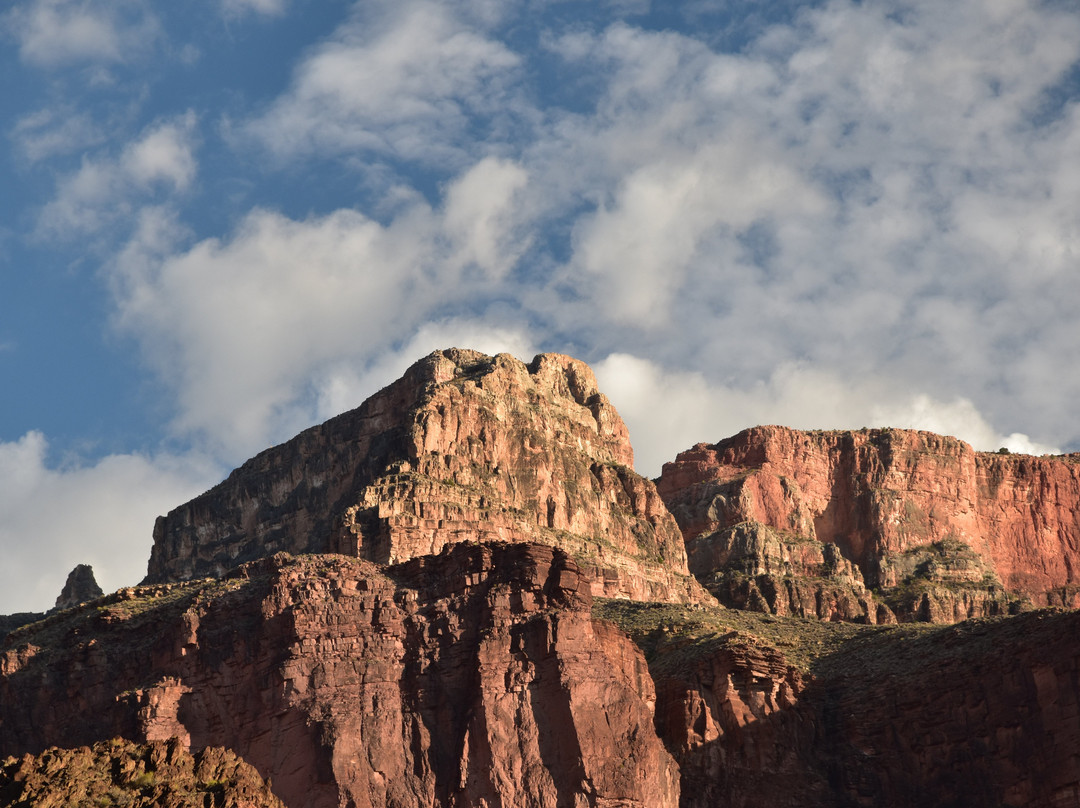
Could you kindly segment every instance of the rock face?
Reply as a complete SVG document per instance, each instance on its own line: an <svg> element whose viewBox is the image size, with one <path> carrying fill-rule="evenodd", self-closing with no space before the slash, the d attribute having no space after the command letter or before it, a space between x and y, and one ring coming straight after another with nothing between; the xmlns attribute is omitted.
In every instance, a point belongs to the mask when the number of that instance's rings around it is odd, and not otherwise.
<svg viewBox="0 0 1080 808"><path fill-rule="evenodd" d="M835 545L812 540L756 522L740 522L729 528L696 537L688 544L690 570L722 603L737 608L783 615L863 622L895 622L887 608L877 604L865 586L859 569L841 555Z"/></svg>
<svg viewBox="0 0 1080 808"><path fill-rule="evenodd" d="M435 554L382 569L367 561L330 556L290 560L280 555L241 567L233 579L132 589L14 632L0 660L0 755L35 753L58 741L86 745L118 735L146 742L178 737L185 747L230 747L272 781L274 791L287 805L324 806L600 806L675 808L679 799L679 769L652 729L655 693L643 656L634 643L608 623L592 620L590 587L579 567L560 550L543 544L483 545L456 543Z"/></svg>
<svg viewBox="0 0 1080 808"><path fill-rule="evenodd" d="M832 661L831 670L822 673L819 715L819 745L833 782L854 806L1023 806L1037 808L1080 804L1080 652L1075 641L1080 628L1080 613L1040 611L1005 619L969 622L901 640L868 640L864 648Z"/></svg>
<svg viewBox="0 0 1080 808"><path fill-rule="evenodd" d="M673 613L670 607L638 605L636 611L607 603L604 614L620 611L618 621L647 649L657 694L657 728L681 767L682 808L749 808L765 805L781 808L907 808L918 805L982 808L989 806L1039 808L1079 804L1080 794L1080 654L1075 639L1080 628L1080 612L1039 611L1006 618L976 619L953 626L866 626L760 615L756 622L720 610ZM719 622L703 632L701 623Z"/></svg>
<svg viewBox="0 0 1080 808"><path fill-rule="evenodd" d="M564 548L589 572L595 595L678 601L708 598L686 571L683 538L651 482L632 472L633 457L624 423L598 388L588 366L566 356L543 354L527 365L505 354L492 358L469 350L438 351L412 366L403 377L353 410L257 456L212 490L158 520L146 582L166 582L220 574L239 563L281 550L292 553L337 552L385 564L439 552L447 544L484 541L538 542Z"/></svg>
<svg viewBox="0 0 1080 808"><path fill-rule="evenodd" d="M885 603L866 602L862 618L872 622L895 611L902 617L951 621L974 616L1007 613L1019 598L1037 605L1080 605L1077 579L1080 560L1080 457L1054 458L978 453L956 439L915 431L802 432L778 427L757 427L714 445L699 444L666 465L657 486L684 533L695 574L730 582L727 551L740 543L733 531L743 523L758 523L804 543L812 567L830 544L859 570L861 582L852 575L848 602L864 600L861 586L882 590ZM784 565L790 551L763 547L751 567ZM790 562L796 578L804 575L805 562ZM792 613L791 596L778 597ZM761 533L758 528L746 526L742 533Z"/></svg>
<svg viewBox="0 0 1080 808"><path fill-rule="evenodd" d="M97 583L91 565L79 564L69 574L64 587L56 600L55 609L60 610L70 608L102 596L104 592Z"/></svg>
<svg viewBox="0 0 1080 808"><path fill-rule="evenodd" d="M255 770L232 753L219 748L204 749L192 756L176 739L141 745L119 739L74 749L51 748L36 756L27 755L0 763L0 805L83 806L115 806L119 808L234 808L285 808Z"/></svg>
<svg viewBox="0 0 1080 808"><path fill-rule="evenodd" d="M683 785L682 808L707 808L718 805L830 805L837 797L818 768L807 761L806 752L813 747L815 720L812 705L800 704L809 678L790 666L782 654L751 637L732 635L711 652L677 666L662 660L656 667L658 729L679 762Z"/></svg>
<svg viewBox="0 0 1080 808"><path fill-rule="evenodd" d="M146 585L98 597L89 568L76 568L52 613L0 618L0 804L129 805L348 808L908 808L913 805L1045 808L1080 805L1080 611L1019 611L1019 603L1077 605L1080 459L981 455L953 438L892 430L810 433L765 426L682 454L665 468L658 488L634 473L624 425L580 361L544 354L526 365L512 358L452 350L434 353L363 405L249 461L217 487L158 520ZM690 572L730 606L717 606Z"/></svg>

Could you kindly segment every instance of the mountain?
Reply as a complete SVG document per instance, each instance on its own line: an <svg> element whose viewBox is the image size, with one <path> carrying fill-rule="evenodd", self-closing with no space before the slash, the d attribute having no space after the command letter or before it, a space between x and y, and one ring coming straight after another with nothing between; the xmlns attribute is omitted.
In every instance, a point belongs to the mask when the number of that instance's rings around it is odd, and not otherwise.
<svg viewBox="0 0 1080 808"><path fill-rule="evenodd" d="M1013 613L1032 606L1080 606L1080 455L1045 457L976 452L962 441L925 432L891 429L804 432L771 426L753 428L713 445L699 444L665 465L658 485L687 542L691 570L725 604L771 612L876 622L902 620L953 622L971 617Z"/></svg>
<svg viewBox="0 0 1080 808"><path fill-rule="evenodd" d="M423 808L705 808L709 806L1057 806L1080 804L1080 628L1073 573L1078 536L1077 459L979 454L955 439L908 431L804 432L764 426L680 453L655 484L634 473L626 428L584 364L565 356L540 355L527 365L513 358L451 349L433 353L359 407L253 458L214 488L158 520L145 582L89 601L69 593L50 614L11 618L0 653L0 804L133 804Z"/></svg>
<svg viewBox="0 0 1080 808"><path fill-rule="evenodd" d="M589 571L594 595L683 602L708 598L687 571L682 536L652 483L633 472L633 454L624 422L598 389L590 367L569 357L542 353L529 366L506 354L492 358L475 352L455 349L432 353L362 405L248 461L218 486L158 520L146 583L221 574L237 564L279 551L294 553L340 553L385 564L434 553L455 542L538 542L563 548Z"/></svg>

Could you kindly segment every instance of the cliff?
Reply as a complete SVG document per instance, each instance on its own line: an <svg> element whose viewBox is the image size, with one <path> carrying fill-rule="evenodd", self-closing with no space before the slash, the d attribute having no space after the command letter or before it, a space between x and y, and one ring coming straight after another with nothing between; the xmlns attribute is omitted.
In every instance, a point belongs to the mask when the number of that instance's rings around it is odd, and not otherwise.
<svg viewBox="0 0 1080 808"><path fill-rule="evenodd" d="M869 626L710 609L606 601L595 610L623 627L644 648L656 688L657 728L681 768L682 808L749 808L766 805L782 808L910 808L914 806L1053 808L1080 802L1080 652L1074 639L1080 631L1080 612L1047 609L1006 618L973 619L954 626L920 624Z"/></svg>
<svg viewBox="0 0 1080 808"><path fill-rule="evenodd" d="M683 538L652 483L632 471L633 456L624 422L599 390L589 366L568 357L544 353L527 365L505 354L492 358L472 351L448 350L433 353L410 368L402 378L358 407L250 460L212 490L158 520L146 583L176 581L222 573L236 565L274 552L307 553L337 552L385 564L440 552L448 543L489 541L538 542L566 549L588 572L595 595L692 602L707 597L687 571Z"/></svg>
<svg viewBox="0 0 1080 808"><path fill-rule="evenodd" d="M1080 613L1038 604L1074 605L1080 459L984 455L949 437L895 430L808 433L767 426L680 454L655 485L635 474L625 428L583 363L545 354L529 363L453 349L434 353L358 408L258 455L209 492L158 519L147 584L97 597L88 569L76 569L53 611L0 622L0 804L75 804L348 808L795 808L944 806L1054 808L1080 802ZM717 606L689 571L729 606Z"/></svg>
<svg viewBox="0 0 1080 808"><path fill-rule="evenodd" d="M948 622L974 616L1007 613L1028 604L1077 606L1080 553L1080 458L977 453L962 441L925 432L888 429L835 432L802 432L779 427L757 427L713 445L699 444L665 465L657 486L686 538L692 571L728 602L738 601L738 589L783 588L783 578L816 578L829 545L856 569L845 570L848 602L867 601L854 615L871 622L891 615ZM756 532L743 524L762 526L787 545L750 551L736 532ZM799 597L776 598L788 610L799 614ZM864 588L879 590L880 602L866 599ZM747 570L746 557L755 559Z"/></svg>
<svg viewBox="0 0 1080 808"><path fill-rule="evenodd" d="M271 557L242 567L229 579L128 589L13 632L0 659L0 756L40 752L52 744L85 745L117 736L143 741L178 738L186 748L227 747L256 767L287 806L515 805L524 808L583 804L674 808L679 800L677 765L653 731L654 688L640 650L610 624L592 620L590 587L577 565L557 548L532 544L456 544L440 553L384 568L363 560L335 556Z"/></svg>

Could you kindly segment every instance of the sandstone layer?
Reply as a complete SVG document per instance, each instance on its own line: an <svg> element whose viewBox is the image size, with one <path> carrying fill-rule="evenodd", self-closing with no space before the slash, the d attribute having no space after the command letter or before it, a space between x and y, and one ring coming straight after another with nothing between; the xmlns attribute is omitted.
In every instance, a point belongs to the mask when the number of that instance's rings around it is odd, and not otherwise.
<svg viewBox="0 0 1080 808"><path fill-rule="evenodd" d="M804 432L778 427L757 427L713 445L699 444L665 466L657 487L683 530L695 575L724 577L726 559L709 569L708 557L718 558L714 548L732 544L732 532L742 523L756 523L809 544L811 554L824 554L823 545L832 545L859 570L863 586L883 592L883 602L867 602L864 619L888 618L882 606L902 617L949 622L974 616L1008 613L1025 601L1035 605L1077 605L1080 562L1080 456L1048 457L979 453L959 440L923 432L889 429L834 432ZM778 561L761 555L759 566ZM857 582L851 593L860 598Z"/></svg>
<svg viewBox="0 0 1080 808"><path fill-rule="evenodd" d="M538 542L564 548L588 571L595 595L684 602L707 597L686 570L683 537L652 483L632 471L633 456L624 422L599 390L589 366L568 357L544 353L527 365L506 354L492 358L472 351L448 350L431 354L360 406L250 460L214 489L169 513L156 524L147 582L176 581L223 573L234 565L276 552L305 553L337 552L385 564L440 552L448 544L485 541Z"/></svg>
<svg viewBox="0 0 1080 808"><path fill-rule="evenodd" d="M86 745L116 736L147 742L176 738L194 750L219 746L233 750L260 772L287 805L372 807L469 806L673 808L679 803L678 767L653 730L655 693L643 655L623 633L591 617L591 588L579 567L563 551L542 544L459 545L388 568L341 556L271 557L242 567L230 579L127 589L12 633L0 658L0 755L35 754L54 744Z"/></svg>

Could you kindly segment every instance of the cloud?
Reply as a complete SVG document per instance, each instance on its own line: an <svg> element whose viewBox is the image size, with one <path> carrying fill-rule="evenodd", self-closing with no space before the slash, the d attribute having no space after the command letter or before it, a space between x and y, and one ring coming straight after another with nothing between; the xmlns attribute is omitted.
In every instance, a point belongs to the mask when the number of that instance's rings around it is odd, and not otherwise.
<svg viewBox="0 0 1080 808"><path fill-rule="evenodd" d="M1060 449L1035 442L1023 433L1003 434L995 430L970 400L959 398L948 401L937 400L926 394L898 389L897 385L872 378L855 384L826 370L793 363L778 368L767 380L755 385L713 385L700 373L665 369L649 360L626 354L613 354L593 366L602 390L607 394L628 425L635 451L635 465L640 473L656 477L664 462L673 460L678 453L700 442L713 443L754 425L778 424L800 429L859 429L865 427L888 427L925 430L958 437L980 451L993 451L1001 447L1029 454L1056 454Z"/></svg>
<svg viewBox="0 0 1080 808"><path fill-rule="evenodd" d="M287 0L223 0L222 7L224 14L228 17L238 18L252 14L267 17L279 17L285 13L287 6Z"/></svg>
<svg viewBox="0 0 1080 808"><path fill-rule="evenodd" d="M810 426L809 412L828 418L831 409L781 406L777 384L798 377L802 399L854 390L859 418L915 389L935 402L973 401L990 422L1066 439L1077 434L1069 404L1080 392L1080 379L1059 374L1080 348L1080 332L1070 326L1080 291L1069 275L1080 181L1076 110L1067 104L1039 127L1031 122L1048 89L1080 55L1080 19L1041 5L909 2L862 4L837 0L767 29L737 53L719 53L690 33L650 31L623 23L544 36L544 54L512 51L489 19L425 2L365 5L299 62L288 89L243 129L285 160L394 161L396 183L376 211L341 209L297 220L268 209L251 211L225 237L151 247L144 227L117 265L119 323L140 341L161 378L177 391L176 430L220 443L233 458L308 422L335 367L360 375L432 322L480 321L495 309L526 324L535 342L595 360L624 352L680 373L697 373L708 390L725 390L751 419L755 410L734 392L772 390L774 419ZM560 106L526 108L520 78L535 58L555 58L593 83L588 105ZM165 149L143 164L168 187L186 175ZM502 105L520 127L490 126ZM93 195L96 162L80 177Z"/></svg>
<svg viewBox="0 0 1080 808"><path fill-rule="evenodd" d="M144 576L152 542L154 519L220 479L221 469L196 457L150 456L135 454L107 456L90 465L52 468L47 459L48 448L45 436L35 430L14 441L0 444L0 543L5 549L5 562L0 571L0 613L47 610L53 606L69 571L82 562L91 564L104 591L138 583Z"/></svg>
<svg viewBox="0 0 1080 808"><path fill-rule="evenodd" d="M528 245L515 237L518 215L514 202L526 185L528 174L521 166L507 160L489 157L482 159L450 186L445 197L444 229L455 246L451 261L457 265L478 267L490 280L502 279Z"/></svg>
<svg viewBox="0 0 1080 808"><path fill-rule="evenodd" d="M196 116L190 112L147 127L137 139L127 144L116 157L84 157L80 169L59 180L55 198L44 206L38 218L37 235L41 238L73 239L93 234L131 215L134 203L152 198L156 193L173 194L187 191L197 174L196 145Z"/></svg>
<svg viewBox="0 0 1080 808"><path fill-rule="evenodd" d="M483 159L448 186L444 205L436 210L413 196L386 225L350 209L297 221L270 210L253 210L227 240L205 239L184 250L177 246L184 235L182 226L163 209L146 209L134 237L113 268L118 328L138 338L150 362L169 387L175 389L178 412L174 426L181 435L198 436L236 462L311 423L319 388L337 367L363 367L437 319L454 320L454 309L472 310L490 298L489 282L506 274L521 249L516 243L515 196L525 180L522 171L511 162Z"/></svg>
<svg viewBox="0 0 1080 808"><path fill-rule="evenodd" d="M31 164L56 156L75 153L101 144L106 136L88 114L80 112L69 106L47 107L20 117L11 130L11 136L16 147Z"/></svg>
<svg viewBox="0 0 1080 808"><path fill-rule="evenodd" d="M1080 305L1080 285L1075 283L1080 189L1078 106L1069 101L1043 116L1048 92L1080 58L1080 16L1034 2L942 4L914 1L875 4L838 2L804 10L790 25L775 25L737 54L713 52L691 34L647 31L623 24L549 40L553 51L579 71L603 78L590 111L559 114L522 159L533 193L548 196L548 211L569 210L572 244L558 282L566 293L543 313L600 357L623 351L678 369L695 369L712 385L731 388L769 383L776 368L795 361L823 370L857 388L867 379L903 380L938 402L973 401L992 423L1020 423L1063 442L1080 439L1069 404L1080 394L1080 376L1061 372L1080 348L1080 334L1065 311Z"/></svg>
<svg viewBox="0 0 1080 808"><path fill-rule="evenodd" d="M14 6L2 19L4 26L17 38L21 60L37 67L52 68L81 63L123 63L147 52L160 35L159 22L148 6L138 0L119 0L109 3L87 3L76 0L30 0Z"/></svg>
<svg viewBox="0 0 1080 808"><path fill-rule="evenodd" d="M347 364L332 368L316 383L317 391L316 420L324 420L356 407L377 391L396 380L416 361L434 351L454 347L469 348L490 355L508 353L527 362L537 353L529 336L519 328L495 326L486 322L463 319L452 319L424 324L402 347L379 355L377 359L365 366L355 367Z"/></svg>
<svg viewBox="0 0 1080 808"><path fill-rule="evenodd" d="M504 87L520 59L505 46L455 18L446 4L412 0L395 4L358 4L355 15L297 66L290 89L261 116L247 124L246 131L283 159L295 156L352 153L369 153L439 165L448 159L459 166L470 114L494 115L504 104Z"/></svg>

